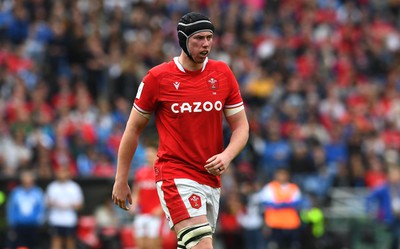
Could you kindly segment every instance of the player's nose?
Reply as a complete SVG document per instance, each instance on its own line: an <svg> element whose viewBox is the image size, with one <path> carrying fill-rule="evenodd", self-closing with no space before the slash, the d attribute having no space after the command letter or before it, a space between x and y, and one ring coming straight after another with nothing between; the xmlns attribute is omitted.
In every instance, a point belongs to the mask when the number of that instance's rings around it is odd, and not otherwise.
<svg viewBox="0 0 400 249"><path fill-rule="evenodd" d="M204 41L202 45L204 45L202 46L208 48L210 46L211 42L212 41L208 39L204 39Z"/></svg>

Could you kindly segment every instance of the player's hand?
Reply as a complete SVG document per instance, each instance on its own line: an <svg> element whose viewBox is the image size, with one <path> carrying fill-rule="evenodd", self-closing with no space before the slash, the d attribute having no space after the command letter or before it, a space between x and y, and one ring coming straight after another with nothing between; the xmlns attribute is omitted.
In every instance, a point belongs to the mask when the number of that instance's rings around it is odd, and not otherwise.
<svg viewBox="0 0 400 249"><path fill-rule="evenodd" d="M127 206L127 202L130 204L128 205L132 205L132 201L131 190L128 184L129 183L123 183L115 182L113 187L112 198L113 202L122 209L127 210L129 210L129 206Z"/></svg>
<svg viewBox="0 0 400 249"><path fill-rule="evenodd" d="M221 175L228 167L230 163L230 159L226 158L223 153L221 153L216 155L215 155L210 158L206 161L206 165L204 166L208 173L209 173L216 176Z"/></svg>

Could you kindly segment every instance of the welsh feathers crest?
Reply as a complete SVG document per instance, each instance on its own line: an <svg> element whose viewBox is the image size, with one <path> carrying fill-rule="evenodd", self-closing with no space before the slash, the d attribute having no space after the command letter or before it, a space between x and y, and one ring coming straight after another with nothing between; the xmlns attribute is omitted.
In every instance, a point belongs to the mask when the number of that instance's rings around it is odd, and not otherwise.
<svg viewBox="0 0 400 249"><path fill-rule="evenodd" d="M218 81L216 79L212 78L211 77L208 81L208 85L209 89L214 91L218 89L219 87Z"/></svg>

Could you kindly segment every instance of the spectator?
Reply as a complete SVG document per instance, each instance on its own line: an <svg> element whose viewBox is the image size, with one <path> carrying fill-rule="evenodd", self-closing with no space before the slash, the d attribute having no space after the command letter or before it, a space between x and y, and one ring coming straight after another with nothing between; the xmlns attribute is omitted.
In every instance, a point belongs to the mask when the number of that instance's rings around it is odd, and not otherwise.
<svg viewBox="0 0 400 249"><path fill-rule="evenodd" d="M346 163L348 159L348 152L346 146L344 142L343 133L343 126L336 122L335 127L332 128L331 133L331 141L324 145L326 155L327 163Z"/></svg>
<svg viewBox="0 0 400 249"><path fill-rule="evenodd" d="M51 179L53 176L53 172L51 166L50 149L42 146L38 146L37 151L37 160L34 164L34 168L37 172L39 178L44 179Z"/></svg>
<svg viewBox="0 0 400 249"><path fill-rule="evenodd" d="M4 171L5 175L12 176L16 175L21 169L27 167L30 160L32 156L32 151L26 146L25 141L25 137L24 133L21 129L17 129L9 136L4 136L0 142L0 146L4 148L1 150L1 154L4 161Z"/></svg>
<svg viewBox="0 0 400 249"><path fill-rule="evenodd" d="M63 19L55 18L50 22L52 35L47 45L45 61L46 68L51 71L49 79L54 80L57 75L69 75L70 71L67 58L67 47L68 39L66 27L66 23L61 20ZM66 11L62 2L55 2L53 15L57 15L58 14Z"/></svg>
<svg viewBox="0 0 400 249"><path fill-rule="evenodd" d="M69 173L67 173L73 175L71 176L76 176L77 174L76 162L72 156L69 150L67 140L62 137L57 137L56 140L55 148L52 150L51 161L53 172L57 172L59 169L64 168L68 168Z"/></svg>
<svg viewBox="0 0 400 249"><path fill-rule="evenodd" d="M400 237L400 169L398 166L394 166L389 168L388 175L388 182L385 184L377 187L372 190L371 191L367 198L367 209L369 213L372 213L377 204L377 209L375 214L375 218L379 221L387 225L390 230L392 242L391 249L395 249L399 247L400 243L399 239Z"/></svg>
<svg viewBox="0 0 400 249"><path fill-rule="evenodd" d="M323 210L322 210L317 198L311 195L309 196L311 204L308 208L303 208L300 213L302 222L304 225L302 236L302 244L303 248L320 248L324 242L323 237L325 233L325 218Z"/></svg>
<svg viewBox="0 0 400 249"><path fill-rule="evenodd" d="M305 124L300 128L300 131L301 137L306 138L309 140L314 141L315 139L318 143L327 144L330 139L329 133L328 133L326 129L321 123L316 116L312 114L307 120Z"/></svg>
<svg viewBox="0 0 400 249"><path fill-rule="evenodd" d="M268 137L265 142L264 151L262 159L262 168L264 175L267 179L272 179L275 171L280 168L287 167L290 154L290 146L287 140L281 136L280 124L278 120L271 120L267 126Z"/></svg>
<svg viewBox="0 0 400 249"><path fill-rule="evenodd" d="M107 197L102 204L97 207L94 211L94 216L96 221L100 242L101 248L106 249L115 249L120 248L119 237L119 221L117 218L118 216L116 208L113 203L111 199Z"/></svg>
<svg viewBox="0 0 400 249"><path fill-rule="evenodd" d="M242 212L239 212L237 219L243 230L244 244L243 248L248 249L265 249L266 245L264 236L263 232L264 228L264 223L262 215L262 210L260 206L260 194L259 196L260 185L256 182L248 182L246 190L243 194L247 200ZM242 184L242 185L246 186L246 184Z"/></svg>
<svg viewBox="0 0 400 249"><path fill-rule="evenodd" d="M45 200L43 190L35 184L35 175L32 171L24 170L20 175L20 185L13 189L7 203L7 220L10 230L11 243L10 248L17 248L24 247L32 249L39 248L40 231L43 226L45 219Z"/></svg>
<svg viewBox="0 0 400 249"><path fill-rule="evenodd" d="M293 248L291 249L300 248L300 229L301 223L298 211L299 211L299 206L301 199L301 194L300 190L296 184L290 182L290 174L287 169L281 168L275 172L274 180L269 183L261 190L260 197L262 203L265 207L265 223L271 230L268 240L269 247L274 245L277 249Z"/></svg>
<svg viewBox="0 0 400 249"><path fill-rule="evenodd" d="M224 205L223 211L221 213L219 221L220 225L220 232L222 240L224 244L227 248L235 249L239 249L244 248L244 241L243 230L240 224L239 219L240 216L243 212L244 207L243 206L238 195L235 193L230 193L226 198Z"/></svg>
<svg viewBox="0 0 400 249"><path fill-rule="evenodd" d="M368 161L369 163L367 171L366 169L365 178L365 183L367 188L373 189L387 182L387 174L385 164L381 159L375 156L371 155L371 156Z"/></svg>
<svg viewBox="0 0 400 249"><path fill-rule="evenodd" d="M79 185L71 179L70 170L66 167L60 167L56 172L56 179L49 184L46 190L46 201L48 208L48 221L50 229L51 241L51 249L60 249L64 248L69 249L76 249L75 239L76 233L76 228L78 220L78 212L83 206L83 194Z"/></svg>
<svg viewBox="0 0 400 249"><path fill-rule="evenodd" d="M328 191L332 188L335 178L337 174L336 164L332 163L329 166L326 159L325 150L321 146L317 145L312 148L312 154L313 162L315 166L316 170L316 174L311 177L306 181L304 186L303 191L307 192L315 196L316 199L322 203L328 199Z"/></svg>
<svg viewBox="0 0 400 249"><path fill-rule="evenodd" d="M301 142L295 142L292 146L291 153L288 161L289 169L291 173L293 182L295 182L300 188L304 189L305 182L310 180L310 178L314 177L317 173L316 169L310 150L304 142L300 141Z"/></svg>
<svg viewBox="0 0 400 249"><path fill-rule="evenodd" d="M160 248L161 244L160 232L161 232L162 217L163 213L158 196L155 180L154 169L154 163L157 159L157 149L150 146L145 148L146 156L146 164L137 171L135 175L135 180L133 181L132 202L135 206L129 208L134 215L134 221L133 225L136 242L138 249L144 249L149 248L156 249Z"/></svg>
<svg viewBox="0 0 400 249"><path fill-rule="evenodd" d="M89 176L93 174L94 166L95 166L96 158L99 154L94 147L95 146L89 146L86 150L82 150L82 152L78 154L76 159L77 165L78 174L81 176Z"/></svg>
<svg viewBox="0 0 400 249"><path fill-rule="evenodd" d="M111 104L105 98L101 98L98 102L99 115L97 116L96 125L96 133L99 139L99 142L103 144L102 145L106 143L106 139L111 135L113 126L113 120L111 110Z"/></svg>
<svg viewBox="0 0 400 249"><path fill-rule="evenodd" d="M13 12L13 17L9 25L8 30L8 36L11 41L16 44L21 44L28 36L29 26L29 22L28 15L27 11L23 5L17 5Z"/></svg>
<svg viewBox="0 0 400 249"><path fill-rule="evenodd" d="M333 182L333 186L336 187L352 187L352 181L350 172L348 166L343 163L339 163L337 166L337 172L334 177Z"/></svg>
<svg viewBox="0 0 400 249"><path fill-rule="evenodd" d="M87 50L85 54L86 54L86 60L85 65L87 76L87 87L90 93L90 95L97 99L99 97L105 95L106 86L105 77L105 69L107 65L107 60L108 60L107 56L104 51L100 37L97 35L93 35L88 37L86 41L86 46Z"/></svg>
<svg viewBox="0 0 400 249"><path fill-rule="evenodd" d="M98 159L96 164L94 165L93 170L93 176L97 177L112 178L115 174L115 167L110 158L111 157L104 153L98 153Z"/></svg>
<svg viewBox="0 0 400 249"><path fill-rule="evenodd" d="M349 164L346 166L349 168L351 180L351 186L356 187L365 187L365 164L363 159L361 155L359 154L352 154L349 159Z"/></svg>

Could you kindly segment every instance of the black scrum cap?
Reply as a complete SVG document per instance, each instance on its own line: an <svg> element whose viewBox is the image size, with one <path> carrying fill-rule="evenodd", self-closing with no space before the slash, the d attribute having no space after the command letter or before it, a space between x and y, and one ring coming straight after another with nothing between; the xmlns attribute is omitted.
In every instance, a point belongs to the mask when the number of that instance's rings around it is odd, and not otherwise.
<svg viewBox="0 0 400 249"><path fill-rule="evenodd" d="M188 41L189 37L197 33L207 31L213 33L214 31L214 27L209 18L199 13L191 12L181 17L177 27L179 43L180 46L187 55L193 60L188 49Z"/></svg>

